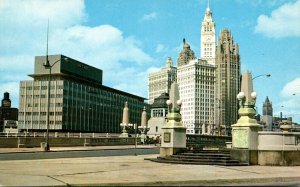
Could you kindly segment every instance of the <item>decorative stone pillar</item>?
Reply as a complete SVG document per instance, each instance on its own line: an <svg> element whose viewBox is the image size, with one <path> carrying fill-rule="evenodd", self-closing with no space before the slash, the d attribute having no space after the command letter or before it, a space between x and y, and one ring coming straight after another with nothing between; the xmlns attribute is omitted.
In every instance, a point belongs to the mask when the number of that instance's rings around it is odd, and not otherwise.
<svg viewBox="0 0 300 187"><path fill-rule="evenodd" d="M237 96L238 101L239 99L239 104L240 108L238 112L240 117L236 124L232 125L232 153L233 158L238 159L242 162L246 162L250 164L257 164L258 137L258 131L262 130L262 126L258 124L255 118L256 110L255 111L256 94L253 90L252 76L250 72L245 72L242 77L242 83L241 92Z"/></svg>
<svg viewBox="0 0 300 187"><path fill-rule="evenodd" d="M124 138L128 137L128 134L126 130L126 127L129 126L129 113L128 104L126 100L125 105L123 111L123 116L122 123L119 125L123 128L122 131L121 135L118 137L122 137Z"/></svg>
<svg viewBox="0 0 300 187"><path fill-rule="evenodd" d="M145 143L147 138L146 139L146 134L149 129L147 126L147 118L146 107L144 106L141 118L141 126L139 126L139 128L141 132L141 143L145 144L143 143Z"/></svg>
<svg viewBox="0 0 300 187"><path fill-rule="evenodd" d="M170 100L167 101L168 109L167 122L163 125L162 130L163 134L162 135L162 139L160 151L160 155L161 157L168 156L175 154L179 152L183 152L186 148L186 129L182 124L180 111L181 101L179 97L179 93L178 84L174 81L171 86L170 93Z"/></svg>

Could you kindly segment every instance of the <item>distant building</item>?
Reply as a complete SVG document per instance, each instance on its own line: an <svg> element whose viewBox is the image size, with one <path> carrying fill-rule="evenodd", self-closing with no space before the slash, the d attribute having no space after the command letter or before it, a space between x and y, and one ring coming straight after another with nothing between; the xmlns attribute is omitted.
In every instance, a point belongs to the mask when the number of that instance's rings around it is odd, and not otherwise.
<svg viewBox="0 0 300 187"><path fill-rule="evenodd" d="M263 114L260 118L260 120L261 120L264 127L264 130L271 131L273 128L273 111L272 104L267 96L266 99L264 103L263 104Z"/></svg>
<svg viewBox="0 0 300 187"><path fill-rule="evenodd" d="M190 49L192 48L190 46L188 43L187 44L185 39L183 39L183 48L181 52L179 54L177 61L177 68L183 65L184 65L188 64L190 60L196 59L196 57L194 51Z"/></svg>
<svg viewBox="0 0 300 187"><path fill-rule="evenodd" d="M176 71L177 71L176 67L173 66L173 62L171 58L172 57L168 57L165 67L160 70L156 72L150 73L148 79L148 92L149 104L151 104L154 102L154 98L156 98L162 94L163 93L168 92L169 88L170 89L172 82L176 80Z"/></svg>
<svg viewBox="0 0 300 187"><path fill-rule="evenodd" d="M121 129L120 124L122 120L122 113L124 104L127 100L130 113L130 122L140 124L141 120L141 113L145 105L144 98L102 85L102 70L96 68L62 55L50 55L49 60L52 67L50 93L50 110L49 131L80 132L92 132L115 133L120 133ZM48 91L49 69L45 69L43 65L46 60L46 56L37 56L35 59L34 74L28 75L35 79L32 81L20 81L19 128L31 131L45 131L47 128L47 122Z"/></svg>
<svg viewBox="0 0 300 187"><path fill-rule="evenodd" d="M206 60L208 63L209 64L215 65L215 55L216 43L216 39L215 24L213 20L212 13L208 4L202 24L201 29L201 51L200 49L201 58L202 60Z"/></svg>
<svg viewBox="0 0 300 187"><path fill-rule="evenodd" d="M147 135L149 138L153 138L156 139L157 136L161 136L162 135L162 131L161 129L163 125L164 125L166 121L166 117L168 113L168 107L166 102L169 98L169 94L167 93L162 93L159 97L155 98L153 103L154 104L150 105L151 114L151 118L148 121L149 132L148 130Z"/></svg>
<svg viewBox="0 0 300 187"><path fill-rule="evenodd" d="M14 132L12 133L18 132L17 126L18 116L18 109L16 108L11 108L11 101L9 97L9 93L7 92L4 93L4 97L2 100L0 110L0 132Z"/></svg>
<svg viewBox="0 0 300 187"><path fill-rule="evenodd" d="M240 58L238 44L234 43L233 38L229 30L225 29L221 31L218 41L216 49L216 110L215 115L216 113L217 126L220 125L224 127L224 132L221 134L231 135L231 125L237 122L238 116L238 101L236 97L239 92L240 88L240 75L241 77L240 68Z"/></svg>
<svg viewBox="0 0 300 187"><path fill-rule="evenodd" d="M215 86L214 88L215 80L215 66L211 64L208 64L206 60L197 59L193 56L189 56L183 57L187 54L193 54L193 53L188 44L184 41L182 50L178 59L177 76L177 82L179 86L179 90L180 98L182 102L181 111L182 119L182 123L187 129L187 134L207 134L207 132L212 132L213 127L215 123L214 118ZM181 62L182 59L190 59L186 62ZM188 49L190 52L186 52Z"/></svg>

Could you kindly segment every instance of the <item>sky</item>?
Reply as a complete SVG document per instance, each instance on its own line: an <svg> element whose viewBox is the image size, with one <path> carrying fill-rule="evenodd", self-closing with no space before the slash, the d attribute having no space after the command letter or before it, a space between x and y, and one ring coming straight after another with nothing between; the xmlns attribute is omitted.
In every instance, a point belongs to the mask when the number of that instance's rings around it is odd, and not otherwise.
<svg viewBox="0 0 300 187"><path fill-rule="evenodd" d="M208 2L207 0L69 0L0 0L0 100L5 92L9 92L13 107L19 107L19 84L21 80L32 80L28 75L34 73L34 57L46 54L47 22L49 18L49 54L62 54L103 70L103 85L148 98L148 74L164 67L167 57L172 57L174 66L182 46L183 37L190 45L198 58L200 53L200 28ZM274 116L279 116L281 111L284 117L293 117L294 121L300 123L300 4L300 0L210 0L210 6L216 26L217 39L222 29L226 28L230 30L234 40L239 46L242 73L248 70L252 73L253 77L264 74L271 74L271 78L263 76L254 79L254 89L258 94L256 104L258 113L262 114L262 105L267 96L273 104Z"/></svg>

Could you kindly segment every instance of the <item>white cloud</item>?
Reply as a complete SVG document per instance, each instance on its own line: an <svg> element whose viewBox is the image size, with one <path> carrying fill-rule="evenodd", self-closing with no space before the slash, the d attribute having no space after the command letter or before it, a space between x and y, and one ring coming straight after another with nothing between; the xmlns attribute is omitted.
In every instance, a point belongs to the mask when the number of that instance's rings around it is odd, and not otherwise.
<svg viewBox="0 0 300 187"><path fill-rule="evenodd" d="M147 70L143 65L149 66L154 59L143 51L141 42L133 36L124 36L121 30L110 25L100 25L92 27L82 25L87 16L84 10L84 1L80 0L52 1L43 0L13 1L2 0L0 4L0 72L1 76L0 85L0 95L7 91L11 93L14 106L18 106L19 84L20 80L33 80L26 75L34 73L34 56L44 55L46 52L46 42L47 20L49 16L50 21L49 44L49 54L63 54L72 58L83 62L103 70L103 75L104 85L120 89L124 91L142 96L147 98Z"/></svg>
<svg viewBox="0 0 300 187"><path fill-rule="evenodd" d="M57 40L61 41L56 46L57 53L62 53L83 62L101 69L104 71L103 76L103 81L104 85L111 86L115 88L142 96L146 97L144 90L140 88L143 87L142 84L147 84L145 79L137 76L140 72L144 71L141 66L149 63L153 59L139 48L139 42L133 37L124 37L120 30L110 25L102 25L97 27L77 26L71 27L65 30L58 30L51 39L51 41Z"/></svg>
<svg viewBox="0 0 300 187"><path fill-rule="evenodd" d="M162 44L158 44L156 47L156 48L155 52L158 53L165 52L166 50L165 46Z"/></svg>
<svg viewBox="0 0 300 187"><path fill-rule="evenodd" d="M151 12L153 13L146 14L145 13L141 19L143 21L147 21L155 19L157 17L157 13L155 12Z"/></svg>
<svg viewBox="0 0 300 187"><path fill-rule="evenodd" d="M300 77L299 77L295 79L285 85L281 92L281 95L285 97L289 97L293 96L293 94L300 96Z"/></svg>
<svg viewBox="0 0 300 187"><path fill-rule="evenodd" d="M289 117L293 117L299 124L300 122L300 104L299 106L300 100L300 77L298 77L285 85L281 92L281 96L283 97L283 101L279 103L279 104L277 107L278 111L284 112L283 113L283 114Z"/></svg>
<svg viewBox="0 0 300 187"><path fill-rule="evenodd" d="M260 15L257 20L257 24L255 30L255 32L260 33L268 37L273 38L279 38L293 36L299 37L300 35L300 23L299 25L300 17L300 0L297 1L293 3L287 3L283 5L277 9L273 11L272 10L271 16L264 15Z"/></svg>

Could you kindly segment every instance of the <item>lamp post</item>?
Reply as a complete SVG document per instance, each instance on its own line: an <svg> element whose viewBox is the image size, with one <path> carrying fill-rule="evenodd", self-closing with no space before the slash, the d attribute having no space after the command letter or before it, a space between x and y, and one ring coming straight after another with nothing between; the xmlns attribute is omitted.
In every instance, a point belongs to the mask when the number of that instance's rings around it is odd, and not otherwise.
<svg viewBox="0 0 300 187"><path fill-rule="evenodd" d="M263 76L270 77L272 75L270 74L263 74L256 76L251 79L253 80L259 77Z"/></svg>
<svg viewBox="0 0 300 187"><path fill-rule="evenodd" d="M50 89L51 83L51 75L52 67L58 62L62 60L60 59L59 59L53 63L52 62L52 66L50 63L48 58L48 54L46 57L46 62L42 65L46 68L44 69L49 69L48 82L48 88L47 99L48 97L47 102L47 117L46 124L47 122L46 131L46 141L44 147L43 145L43 149L44 151L48 151L50 150L49 141L49 120L50 114L49 116L50 110L50 91L51 87ZM68 60L68 58L63 58L66 60Z"/></svg>
<svg viewBox="0 0 300 187"><path fill-rule="evenodd" d="M134 155L137 156L136 150L137 144L137 128L138 128L136 123L132 124L130 122L127 126L131 128L133 128L135 136L134 135L135 141L134 140L135 146L135 150L134 153L135 151Z"/></svg>

